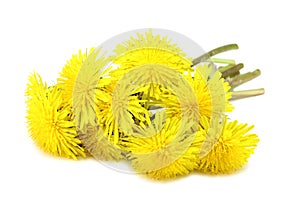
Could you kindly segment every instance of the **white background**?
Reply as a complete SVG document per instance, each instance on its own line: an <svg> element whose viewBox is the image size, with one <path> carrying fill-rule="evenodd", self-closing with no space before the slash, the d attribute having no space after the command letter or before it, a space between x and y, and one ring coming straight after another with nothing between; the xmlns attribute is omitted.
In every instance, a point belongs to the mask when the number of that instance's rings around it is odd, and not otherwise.
<svg viewBox="0 0 300 200"><path fill-rule="evenodd" d="M165 1L161 0L137 1L74 1L0 1L0 78L1 96L0 100L1 130L0 199L97 199L124 198L137 199L240 199L299 199L299 151L300 144L299 119L299 80L300 33L299 28L300 11L296 1L211 1ZM115 35L129 30L149 27L169 29L183 34L197 42L206 50L230 43L238 43L241 49L221 56L244 62L246 68L244 72L260 68L264 74L259 78L243 87L248 88L265 87L267 93L263 96L234 102L236 109L229 117L256 125L254 132L258 134L261 140L257 149L245 169L233 175L225 176L209 176L193 174L175 181L163 183L150 181L137 175L124 174L111 170L91 159L78 161L80 162L54 158L43 153L33 144L26 129L25 116L24 92L28 76L35 68L49 83L54 83L59 72L66 60L79 49L98 45Z"/></svg>

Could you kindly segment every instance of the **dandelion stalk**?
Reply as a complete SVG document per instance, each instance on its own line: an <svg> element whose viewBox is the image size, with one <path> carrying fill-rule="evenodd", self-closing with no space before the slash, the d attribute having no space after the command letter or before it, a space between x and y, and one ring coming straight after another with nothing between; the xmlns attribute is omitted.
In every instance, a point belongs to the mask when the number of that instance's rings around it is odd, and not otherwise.
<svg viewBox="0 0 300 200"><path fill-rule="evenodd" d="M228 64L228 66L232 66L235 65L235 60L229 59L225 59L215 58L211 58L207 60L214 63Z"/></svg>
<svg viewBox="0 0 300 200"><path fill-rule="evenodd" d="M261 71L258 69L252 72L249 72L245 74L239 75L236 76L231 79L229 79L229 82L231 86L232 90L237 87L243 84L252 80L257 77L261 74Z"/></svg>
<svg viewBox="0 0 300 200"><path fill-rule="evenodd" d="M236 65L229 65L224 67L220 67L218 70L222 73L222 78L233 77L240 74L240 70L245 66L241 63L240 63Z"/></svg>
<svg viewBox="0 0 300 200"><path fill-rule="evenodd" d="M262 88L258 89L250 90L239 91L235 91L232 93L232 97L231 100L235 100L240 99L251 97L261 95L265 93L265 90Z"/></svg>
<svg viewBox="0 0 300 200"><path fill-rule="evenodd" d="M194 66L200 63L201 62L207 61L207 60L213 56L218 54L221 53L231 50L235 50L238 49L238 45L236 44L227 44L229 45L225 45L212 50L198 57L193 60L193 66Z"/></svg>

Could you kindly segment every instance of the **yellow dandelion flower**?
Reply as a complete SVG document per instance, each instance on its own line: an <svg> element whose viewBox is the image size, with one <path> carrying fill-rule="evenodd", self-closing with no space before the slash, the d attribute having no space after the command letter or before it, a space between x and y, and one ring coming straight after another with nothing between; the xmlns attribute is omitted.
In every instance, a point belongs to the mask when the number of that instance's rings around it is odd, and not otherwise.
<svg viewBox="0 0 300 200"><path fill-rule="evenodd" d="M86 150L97 159L106 160L116 160L120 159L120 152L114 148L110 148L109 144L107 144L102 131L97 120L95 98L97 89L99 85L99 81L101 77L105 75L106 71L104 68L111 60L103 55L100 54L101 48L95 50L86 58L76 76L76 79L74 83L74 89L72 93L73 105L73 109L75 117L76 127L81 140Z"/></svg>
<svg viewBox="0 0 300 200"><path fill-rule="evenodd" d="M27 87L26 95L28 96L27 103L27 116L29 131L36 144L44 151L53 155L75 159L79 156L85 157L85 151L82 146L82 144L78 136L71 113L71 109L69 105L64 103L62 99L62 91L56 86L48 87L46 83L43 83L42 79L39 74L35 73L29 77L29 83Z"/></svg>
<svg viewBox="0 0 300 200"><path fill-rule="evenodd" d="M200 117L201 118L206 118L210 119L214 116L218 116L222 115L226 111L231 111L233 107L230 103L229 100L231 97L230 87L228 83L224 81L221 77L221 73L217 71L212 74L212 68L206 65L202 65L196 67L194 74L194 78L190 73L184 77L189 83L197 99ZM163 94L160 94L160 99L152 101L152 104L166 107L168 109L166 111L169 116L175 116L180 117L182 113L188 113L197 106L192 104L189 101L185 102L179 102L176 95L169 91L165 90Z"/></svg>
<svg viewBox="0 0 300 200"><path fill-rule="evenodd" d="M134 135L124 139L123 140L124 149L128 150L130 153L129 157L132 162L132 167L138 173L145 174L150 178L159 180L164 179L168 179L187 174L198 166L197 164L198 156L199 146L204 139L203 134L195 133L191 124L188 121L182 122L177 118L166 118L165 112L157 112L151 125L146 128L137 129Z"/></svg>
<svg viewBox="0 0 300 200"><path fill-rule="evenodd" d="M218 71L213 72L212 67L204 64L196 67L194 77L192 78L190 73L186 78L190 83L197 97L199 104L199 108L201 112L202 109L202 115L209 116L214 115L218 115L224 112L224 107L226 112L232 111L233 107L228 100L231 98L230 85L221 78L222 74ZM207 97L210 96L210 98Z"/></svg>
<svg viewBox="0 0 300 200"><path fill-rule="evenodd" d="M167 36L163 37L159 35L154 35L151 29L143 34L137 33L136 37L132 37L127 41L125 41L117 46L114 52L116 53L116 57L113 62L115 66L118 66L117 70L112 70L110 73L111 76L120 79L124 74L129 73L132 69L140 67L149 66L149 71L154 70L158 66L162 66L167 67L173 70L182 74L186 71L192 70L191 66L192 64L192 58L186 58L185 53L181 50L177 44L173 44ZM160 88L153 82L147 86L149 93L154 94L157 99L158 97L158 92ZM150 99L147 95L148 92L143 92L143 99Z"/></svg>
<svg viewBox="0 0 300 200"><path fill-rule="evenodd" d="M77 125L79 130L83 129L86 126L97 126L97 118L95 112L95 97L96 91L98 87L100 78L105 75L106 71L104 68L111 60L104 55L105 54L100 54L101 48L100 48L93 51L82 64L81 68L78 73L76 80L74 84L74 88L72 93L73 103L73 107L75 118L76 125Z"/></svg>
<svg viewBox="0 0 300 200"><path fill-rule="evenodd" d="M172 44L170 39L167 37L162 37L159 35L153 35L151 28L149 31L143 34L137 33L136 37L132 37L127 41L125 41L117 46L114 52L116 53L116 58L114 61L115 64L120 65L118 71L112 71L111 75L116 77L120 77L131 69L141 66L149 64L154 64L163 65L171 68L182 73L191 70L192 60L185 57L185 53L179 48L177 44Z"/></svg>
<svg viewBox="0 0 300 200"><path fill-rule="evenodd" d="M208 132L206 137L210 137L207 139L206 145L211 144L210 151L199 160L199 165L198 170L201 172L215 174L222 174L231 173L237 170L242 168L247 161L251 154L253 154L259 140L258 136L255 134L247 134L254 126L249 126L246 124L240 124L236 121L231 122L227 123L225 118L224 124L221 128L220 133ZM217 137L215 136L220 135Z"/></svg>
<svg viewBox="0 0 300 200"><path fill-rule="evenodd" d="M126 93L127 89L123 89L127 86L125 85L116 85L118 82L111 79L111 83L107 84L103 87L99 87L96 91L95 99L97 119L103 131L103 133L108 139L110 141L117 145L120 137L127 128L124 128L125 124L133 124L138 121L146 124L150 122L150 116L148 110L143 107L141 103L143 102L136 95ZM118 112L113 111L117 110Z"/></svg>
<svg viewBox="0 0 300 200"><path fill-rule="evenodd" d="M77 54L72 55L72 58L69 60L67 62L60 73L60 77L57 80L58 84L56 85L63 90L63 94L62 95L64 100L67 101L72 102L74 86L77 76L80 70L83 63L87 58L94 50L94 48L92 48L83 53L80 49Z"/></svg>

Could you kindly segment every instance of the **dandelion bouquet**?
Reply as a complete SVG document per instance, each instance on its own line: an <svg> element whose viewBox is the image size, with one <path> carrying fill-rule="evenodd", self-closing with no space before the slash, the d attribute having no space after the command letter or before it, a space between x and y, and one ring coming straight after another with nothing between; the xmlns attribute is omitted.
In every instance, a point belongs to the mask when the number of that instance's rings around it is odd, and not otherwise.
<svg viewBox="0 0 300 200"><path fill-rule="evenodd" d="M52 155L75 159L91 156L100 161L114 161L127 160L136 173L141 173L153 179L168 179L188 174L192 171L215 174L231 173L243 167L254 150L259 140L256 134L251 133L253 126L229 120L227 116L233 109L232 100L264 94L264 89L258 89L236 92L236 88L260 75L260 70L243 74L239 73L244 65L240 63L236 64L234 60L215 58L217 54L239 48L236 44L226 45L205 53L199 46L189 39L179 34L169 31L154 29L152 30L139 30L123 34L113 38L97 48L92 48L84 52L80 51L65 64L55 85L48 86L36 72L30 75L26 91L27 101L27 114L28 128L32 138L41 149Z"/></svg>

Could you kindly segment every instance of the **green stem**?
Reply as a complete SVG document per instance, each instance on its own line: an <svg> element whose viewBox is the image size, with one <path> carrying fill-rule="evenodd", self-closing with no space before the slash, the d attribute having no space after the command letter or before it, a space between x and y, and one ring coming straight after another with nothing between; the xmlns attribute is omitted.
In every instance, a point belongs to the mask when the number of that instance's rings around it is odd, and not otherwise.
<svg viewBox="0 0 300 200"><path fill-rule="evenodd" d="M238 49L238 45L236 44L230 44L228 45L222 46L212 50L198 57L193 60L193 66L201 62L206 61L211 57L217 54L231 50L233 50Z"/></svg>
<svg viewBox="0 0 300 200"><path fill-rule="evenodd" d="M265 92L264 88L260 88L260 89L249 90L239 91L234 91L232 94L232 98L229 100L236 100L245 98L252 97L260 95L263 95Z"/></svg>
<svg viewBox="0 0 300 200"><path fill-rule="evenodd" d="M248 72L248 73L236 76L230 80L229 81L230 85L232 89L232 90L237 87L257 77L261 74L261 71L258 69L252 72Z"/></svg>
<svg viewBox="0 0 300 200"><path fill-rule="evenodd" d="M225 59L215 58L212 58L208 59L209 62L218 63L231 65L235 65L235 60L229 59Z"/></svg>
<svg viewBox="0 0 300 200"><path fill-rule="evenodd" d="M240 70L245 66L241 63L240 63L236 65L231 66L233 65L229 65L225 67L221 67L217 70L220 71L222 74L222 78L233 77L240 74L239 70Z"/></svg>

